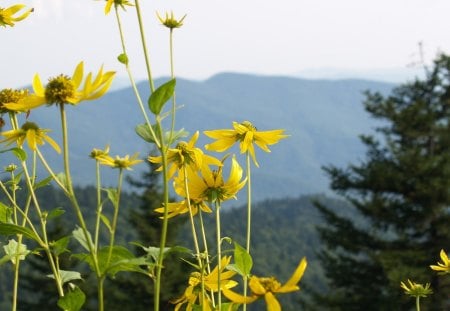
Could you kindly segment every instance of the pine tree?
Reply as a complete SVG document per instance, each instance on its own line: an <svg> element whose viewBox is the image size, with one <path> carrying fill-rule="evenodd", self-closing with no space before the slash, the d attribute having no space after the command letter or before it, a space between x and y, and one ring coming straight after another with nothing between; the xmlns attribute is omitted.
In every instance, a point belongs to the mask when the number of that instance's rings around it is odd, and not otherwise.
<svg viewBox="0 0 450 311"><path fill-rule="evenodd" d="M426 70L426 78L394 88L389 96L366 92L365 108L371 116L379 120L381 125L373 135L360 136L367 149L366 159L345 169L329 166L324 168L331 180L331 188L353 204L355 212L352 216L344 215L321 204L316 204L327 224L319 228L322 241L326 247L320 252L320 259L328 277L330 292L319 295L320 302L332 310L410 310L413 302L401 292L400 282L409 279L419 283L430 282L435 294L421 300L426 310L448 310L450 306L450 279L438 275L428 267L439 260L439 253L442 248L450 250L450 85L450 56L442 55L435 60L432 70Z"/></svg>

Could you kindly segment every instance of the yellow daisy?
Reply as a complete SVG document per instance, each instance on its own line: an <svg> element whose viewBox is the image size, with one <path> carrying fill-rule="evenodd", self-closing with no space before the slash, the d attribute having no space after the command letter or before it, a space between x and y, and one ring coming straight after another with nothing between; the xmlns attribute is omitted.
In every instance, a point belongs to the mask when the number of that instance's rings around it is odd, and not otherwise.
<svg viewBox="0 0 450 311"><path fill-rule="evenodd" d="M447 254L443 249L440 251L440 255L442 262L438 262L437 265L430 265L430 268L433 270L443 273L443 274L450 273L450 262Z"/></svg>
<svg viewBox="0 0 450 311"><path fill-rule="evenodd" d="M108 155L105 155L97 158L100 164L108 166L115 168L131 170L131 167L139 163L143 162L143 160L139 159L138 160L139 153L134 153L131 157L128 155L121 157L117 156L114 158Z"/></svg>
<svg viewBox="0 0 450 311"><path fill-rule="evenodd" d="M20 15L16 15L19 11L26 7L25 5L21 4L17 4L7 8L0 8L0 26L4 27L9 26L13 27L14 26L14 22L20 21L26 18L33 11L32 7L31 9L27 9Z"/></svg>
<svg viewBox="0 0 450 311"><path fill-rule="evenodd" d="M196 200L212 202L222 202L232 198L236 198L236 194L244 187L247 179L242 179L243 171L236 159L233 156L228 180L225 181L223 175L223 166L221 166L216 170L211 170L209 166L205 165L200 169L200 174L196 173L189 174L187 178L188 184L189 198ZM185 189L183 174L174 180L174 187L177 194L183 197L187 197Z"/></svg>
<svg viewBox="0 0 450 311"><path fill-rule="evenodd" d="M100 68L95 78L89 72L84 81L84 85L81 87L83 81L84 67L84 63L80 62L75 69L72 76L60 75L50 79L46 86L44 87L38 74L34 76L32 85L34 93L24 98L15 104L9 103L3 104L7 109L17 111L27 111L36 108L45 104L70 104L75 105L84 100L94 100L104 95L111 85L115 72L103 72L103 67Z"/></svg>
<svg viewBox="0 0 450 311"><path fill-rule="evenodd" d="M35 123L31 122L25 122L20 129L15 130L11 130L0 133L6 139L1 140L0 143L6 143L7 146L15 142L21 147L26 139L28 145L30 149L34 151L37 149L37 145L42 145L47 142L59 153L61 152L60 148L56 142L45 133L51 131L47 129L40 129Z"/></svg>
<svg viewBox="0 0 450 311"><path fill-rule="evenodd" d="M234 292L226 288L222 290L223 294L231 301L236 303L245 304L251 303L259 298L264 297L265 301L266 301L267 311L281 311L281 307L275 295L278 294L287 293L297 291L300 289L298 284L302 277L307 266L307 262L306 258L303 258L288 281L283 285L273 277L261 277L251 276L248 285L252 293L252 296L244 296Z"/></svg>
<svg viewBox="0 0 450 311"><path fill-rule="evenodd" d="M9 104L13 105L16 104L23 99L28 96L28 90L24 89L20 90L8 89L4 89L0 91L0 114L2 113L15 112L10 110L5 107L5 104Z"/></svg>
<svg viewBox="0 0 450 311"><path fill-rule="evenodd" d="M415 297L428 297L426 296L433 293L431 289L430 288L430 283L426 283L425 285L413 282L408 279L408 285L402 281L400 287L405 291L405 294Z"/></svg>
<svg viewBox="0 0 450 311"><path fill-rule="evenodd" d="M177 144L176 148L172 148L168 149L167 156L169 167L168 177L170 178L175 174L177 170L181 170L185 167L190 167L190 169L194 171L198 171L203 165L222 165L220 161L212 156L206 155L203 152L200 148L195 147L195 143L197 142L199 135L198 130L191 138L188 142L182 141ZM162 157L158 156L154 157L151 156L147 159L152 163L162 163ZM163 170L161 166L158 170L159 171Z"/></svg>
<svg viewBox="0 0 450 311"><path fill-rule="evenodd" d="M166 11L165 16L165 18L162 18L157 12L157 16L162 25L163 25L170 29L179 28L182 26L183 26L183 22L186 16L185 14L181 19L179 19L177 20L174 16L173 12L171 12L170 16Z"/></svg>
<svg viewBox="0 0 450 311"><path fill-rule="evenodd" d="M218 284L219 270L217 265L209 274L203 276L203 282L205 290L204 296L203 297L201 288L202 280L202 274L199 272L195 272L191 273L188 283L189 285L182 296L171 303L176 304L175 311L179 310L184 304L187 304L186 310L192 310L197 300L202 307L202 310L212 310L210 303L210 298L207 292L218 292L219 290ZM233 271L223 271L230 262L231 256L221 258L220 281L220 290L229 289L236 286L239 283L230 279L237 273Z"/></svg>
<svg viewBox="0 0 450 311"><path fill-rule="evenodd" d="M243 153L249 152L256 166L259 166L256 160L253 142L265 152L271 152L267 145L272 145L277 143L280 140L289 136L283 134L284 130L281 129L268 131L259 131L254 127L252 123L248 121L245 121L241 123L233 122L233 129L224 129L208 131L203 132L205 135L216 140L216 141L205 146L207 150L222 152L227 150L233 146L237 142L239 142L240 148L240 152Z"/></svg>

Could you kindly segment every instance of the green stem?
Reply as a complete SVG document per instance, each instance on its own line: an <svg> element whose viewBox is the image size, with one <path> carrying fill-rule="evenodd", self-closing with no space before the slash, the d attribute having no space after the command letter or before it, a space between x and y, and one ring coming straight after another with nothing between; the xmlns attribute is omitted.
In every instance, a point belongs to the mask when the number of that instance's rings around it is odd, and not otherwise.
<svg viewBox="0 0 450 311"><path fill-rule="evenodd" d="M147 48L144 31L144 27L139 1L135 0L135 5L138 21L141 38L141 41L145 60L146 64L147 73L151 91L151 93L153 93L155 89L153 80L151 72L150 59L149 54Z"/></svg>
<svg viewBox="0 0 450 311"><path fill-rule="evenodd" d="M119 212L120 202L120 198L122 186L123 176L123 170L124 169L120 168L119 173L118 185L117 190L117 197L115 201L114 203L113 201L114 208L114 212L112 224L111 228L111 232L109 250L108 256L106 264L106 267L108 267L111 259L112 253L113 248L115 240L115 235L116 231Z"/></svg>
<svg viewBox="0 0 450 311"><path fill-rule="evenodd" d="M416 311L420 311L420 298L418 295L416 298Z"/></svg>
<svg viewBox="0 0 450 311"><path fill-rule="evenodd" d="M43 247L46 254L53 274L55 278L55 282L57 287L58 293L60 297L64 296L64 292L62 286L62 281L60 276L59 271L56 266L50 249L47 236L45 218L40 208L40 206L34 191L32 180L31 176L30 176L25 162L22 160L22 168L25 176L25 180L30 194L37 213L40 220L41 227L43 238L40 242L41 246Z"/></svg>
<svg viewBox="0 0 450 311"><path fill-rule="evenodd" d="M218 302L217 304L218 310L221 310L221 267L221 260L222 256L221 251L221 234L220 213L220 202L216 201L216 232L217 241L216 239L217 247L217 261L218 261L217 265L218 273Z"/></svg>
<svg viewBox="0 0 450 311"><path fill-rule="evenodd" d="M132 88L138 102L139 107L148 127L148 128L151 133L157 147L160 148L159 138L156 135L149 119L142 100L138 90L127 60L127 63L125 64L128 77L132 86ZM116 18L119 30L120 39L121 39L122 50L123 54L127 55L125 40L120 17L117 7L115 5Z"/></svg>
<svg viewBox="0 0 450 311"><path fill-rule="evenodd" d="M209 257L208 244L207 246L206 233L205 228L203 220L202 213L201 209L199 209L199 213L200 225L202 234L202 238L205 251L204 252L205 255L203 256L205 257L207 273L210 274L211 272ZM215 305L215 299L213 293L213 291L211 291L211 296L212 304Z"/></svg>
<svg viewBox="0 0 450 311"><path fill-rule="evenodd" d="M105 280L104 276L97 278L98 296L97 294L98 302L98 309L99 311L103 311L104 309L104 280Z"/></svg>
<svg viewBox="0 0 450 311"><path fill-rule="evenodd" d="M51 168L48 163L43 156L39 149L36 149L37 153L38 156L40 160L44 167L47 171L52 177L53 181L55 181L62 190L67 194L69 194L68 190L66 188L57 177L53 170Z"/></svg>
<svg viewBox="0 0 450 311"><path fill-rule="evenodd" d="M163 203L164 209L163 222L160 241L160 250L156 269L156 281L154 289L154 311L158 311L159 309L160 293L161 275L163 263L164 250L166 245L167 234L168 228L168 213L169 193L168 189L167 152L165 145L164 147L163 132L162 127L158 116L157 119L157 123L159 131L161 146L160 152L162 157L163 179Z"/></svg>
<svg viewBox="0 0 450 311"><path fill-rule="evenodd" d="M251 179L251 167L250 154L247 150L246 156L247 174L247 232L246 247L246 251L250 254L251 231L251 222L252 206L252 202ZM248 276L244 274L243 279L244 286L243 289L243 293L246 298L247 295L248 287L247 280ZM247 304L243 304L243 311L246 311Z"/></svg>
<svg viewBox="0 0 450 311"><path fill-rule="evenodd" d="M175 128L175 124L176 106L176 95L175 90L172 97L172 107L171 124L171 128L169 142L173 141L172 140L172 136L174 132ZM174 79L175 77L174 69L173 50L173 30L174 29L170 28L170 55L170 60L171 78Z"/></svg>
<svg viewBox="0 0 450 311"><path fill-rule="evenodd" d="M197 257L199 266L200 266L201 268L202 264L200 256L200 250L198 241L197 236L194 219L193 216L192 208L190 200L190 196L189 192L188 183L187 171L186 166L183 166L184 184L184 188L186 195L186 200L188 207L190 219L191 228L193 237L194 245L196 252Z"/></svg>
<svg viewBox="0 0 450 311"><path fill-rule="evenodd" d="M98 161L96 159L96 181L97 201L97 209L96 213L97 213L96 217L95 228L94 244L94 248L98 253L98 244L99 236L100 224L100 220L102 212L102 205L101 190L100 169L100 165Z"/></svg>

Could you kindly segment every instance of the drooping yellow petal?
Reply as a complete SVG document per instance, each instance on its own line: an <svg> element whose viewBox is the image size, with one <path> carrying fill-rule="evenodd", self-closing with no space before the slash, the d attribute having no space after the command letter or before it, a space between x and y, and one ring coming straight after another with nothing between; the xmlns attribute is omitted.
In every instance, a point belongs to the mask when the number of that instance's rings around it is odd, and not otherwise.
<svg viewBox="0 0 450 311"><path fill-rule="evenodd" d="M248 304L253 302L259 297L255 296L244 296L233 291L229 289L225 288L221 290L223 294L226 298L235 303L244 304Z"/></svg>
<svg viewBox="0 0 450 311"><path fill-rule="evenodd" d="M29 146L31 150L35 151L37 146L36 141L36 131L34 130L27 130L26 133L26 137L28 145Z"/></svg>
<svg viewBox="0 0 450 311"><path fill-rule="evenodd" d="M281 307L278 301L274 295L270 292L267 292L264 296L266 303L267 307L267 311L281 311Z"/></svg>

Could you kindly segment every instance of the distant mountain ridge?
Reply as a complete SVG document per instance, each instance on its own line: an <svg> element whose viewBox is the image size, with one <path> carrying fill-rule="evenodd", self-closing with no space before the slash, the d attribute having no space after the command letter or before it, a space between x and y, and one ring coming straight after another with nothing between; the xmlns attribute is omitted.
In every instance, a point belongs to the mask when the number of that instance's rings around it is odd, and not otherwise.
<svg viewBox="0 0 450 311"><path fill-rule="evenodd" d="M203 81L177 79L176 97L179 108L176 115L177 128L185 128L192 135L196 130L200 131L231 127L233 121L250 120L260 131L283 128L290 137L271 147L270 155L258 149L257 157L261 167L252 169L255 199L279 198L288 196L295 197L302 194L323 193L328 192L328 182L320 167L327 164L345 165L364 156L364 149L358 138L361 133L369 133L376 123L365 112L362 105L363 91L368 90L388 93L394 85L387 83L362 80L310 80L288 77L277 77L230 73L222 73ZM151 148L134 133L134 126L144 122L139 110L131 88L113 90L95 102L84 102L75 107L67 107L73 176L75 183L83 185L94 183L94 163L88 156L92 148L103 148L109 143L112 154L124 155L139 152L144 159ZM38 123L40 127L52 129L51 136L60 141L58 110L54 107L32 111L30 120ZM103 169L103 181L111 184L115 183L116 173L109 169ZM61 160L53 150L44 148L50 162L61 166ZM145 104L149 95L148 82L140 82L138 86ZM0 166L8 165L10 159L2 153ZM202 135L197 146L202 146L210 140ZM136 177L146 166L142 165L131 173ZM239 161L244 165L244 156L238 156ZM156 85L163 83L165 79L157 79Z"/></svg>

